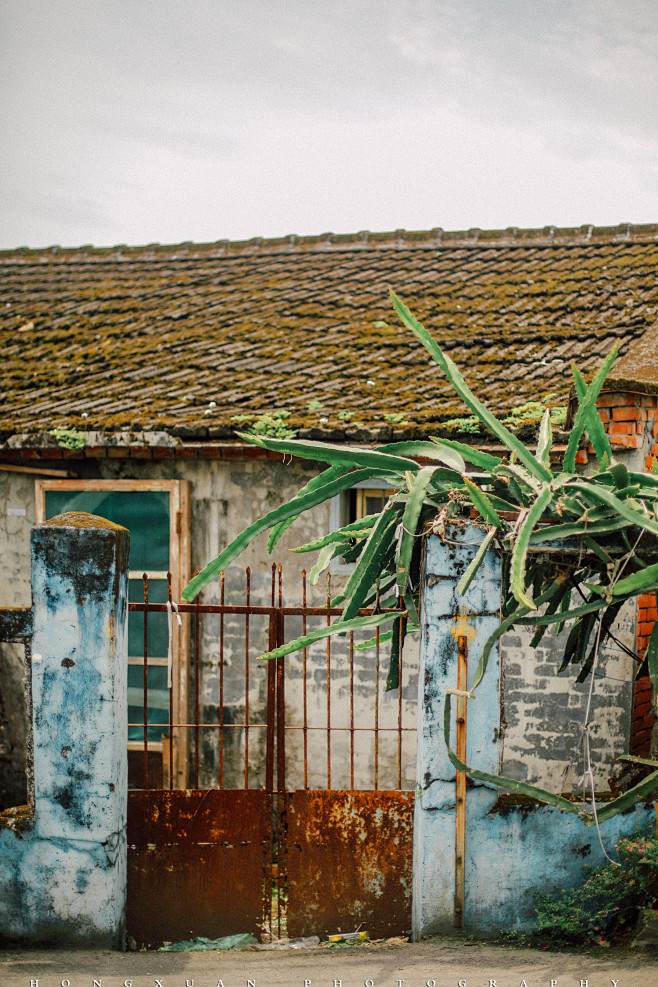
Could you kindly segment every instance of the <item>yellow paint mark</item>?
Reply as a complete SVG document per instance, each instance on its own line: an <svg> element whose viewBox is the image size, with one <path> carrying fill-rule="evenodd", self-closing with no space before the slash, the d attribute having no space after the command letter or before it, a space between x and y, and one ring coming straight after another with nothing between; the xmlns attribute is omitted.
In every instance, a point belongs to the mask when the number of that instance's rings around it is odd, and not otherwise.
<svg viewBox="0 0 658 987"><path fill-rule="evenodd" d="M456 640L461 636L466 637L470 641L474 640L476 632L475 628L471 622L471 618L472 614L468 611L459 611L453 619L454 623L451 633Z"/></svg>

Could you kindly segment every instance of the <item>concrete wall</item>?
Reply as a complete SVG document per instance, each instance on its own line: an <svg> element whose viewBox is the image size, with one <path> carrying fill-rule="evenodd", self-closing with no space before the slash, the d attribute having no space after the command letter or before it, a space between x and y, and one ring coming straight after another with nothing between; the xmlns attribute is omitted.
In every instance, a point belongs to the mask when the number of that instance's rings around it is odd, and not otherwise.
<svg viewBox="0 0 658 987"><path fill-rule="evenodd" d="M317 464L268 458L211 460L105 458L70 461L80 479L162 479L189 480L191 490L191 571L202 569L242 528L291 497L319 469ZM283 604L300 604L302 596L301 572L312 568L317 555L295 555L290 548L325 535L330 529L330 505L324 504L298 519L285 533L272 556L267 553L267 535L260 536L226 572L225 602L244 603L246 582L245 567L251 567L251 601L258 604L270 603L272 560L283 563ZM0 541L0 574L5 573L6 583L0 582L0 605L29 605L29 527L35 520L34 477L0 470L0 517L7 525L4 557ZM244 721L245 704L245 618L225 618L223 713L225 723ZM220 715L219 618L213 617L200 621L200 682L201 720L218 723ZM385 693L386 652L382 649L379 683L379 788L397 787L397 745L388 729L397 725L397 693ZM268 627L266 618L251 617L249 630L251 660L249 698L251 719L265 716L265 669L254 661L268 646ZM315 727L326 724L326 648L324 643L307 651L307 705L309 720ZM356 725L374 726L375 655L372 650L354 652ZM349 724L349 659L346 639L332 640L332 721L337 728ZM244 737L240 730L226 731L223 755L223 785L240 787L243 783ZM403 725L415 726L417 682L417 647L411 638L404 654ZM218 783L220 754L217 730L204 730L200 747L200 787L212 787ZM355 787L373 788L374 762L374 733L356 733ZM325 787L327 772L327 744L323 730L308 733L309 786ZM287 702L290 722L301 725L302 694L301 657L288 660ZM332 736L332 786L348 785L349 735L339 730ZM288 783L294 787L303 784L302 732L288 731ZM255 785L264 781L264 730L250 733L249 760ZM403 747L403 788L412 789L415 783L415 734L405 732ZM20 688L21 652L0 645L15 671L17 684L6 704L23 712ZM308 603L321 606L327 600L324 576L316 587L308 586ZM203 602L219 603L220 585L217 579L204 590ZM22 778L25 752L17 750L14 757L14 776ZM302 632L301 620L290 619L285 632L289 639ZM332 592L338 592L346 577L332 576ZM24 508L26 516L8 515L9 508ZM322 618L308 619L309 630Z"/></svg>
<svg viewBox="0 0 658 987"><path fill-rule="evenodd" d="M32 714L34 798L31 805L8 810L0 816L0 939L28 944L64 942L85 945L122 947L125 928L127 760L126 755L127 582L128 534L126 530L89 514L64 515L32 529Z"/></svg>
<svg viewBox="0 0 658 987"><path fill-rule="evenodd" d="M191 569L201 569L233 536L255 519L291 497L317 470L317 465L296 461L289 465L278 459L136 459L109 457L71 461L81 479L185 479L191 483ZM515 632L502 639L503 668L500 767L511 776L549 787L559 784L566 754L572 750L582 710L583 688L556 674L562 641L547 633L537 653L528 648L530 632ZM34 478L0 471L0 603L29 604L29 570L26 533L34 518ZM616 756L628 749L631 662L620 653L606 663L608 679L597 681L592 743L599 766L596 784L606 789L608 772ZM329 504L304 515L286 531L273 556L284 564L283 601L292 605L301 601L301 569L312 567L315 555L296 555L288 549L330 531ZM244 619L228 617L225 623L223 716L226 722L241 722L245 712ZM244 601L246 565L251 566L251 599L257 603L269 603L272 557L266 551L267 536L262 534L226 572L226 600L235 603ZM218 722L220 714L218 619L201 621L200 690L203 720ZM346 640L333 639L332 707L335 725L344 724L349 716L349 682ZM321 645L309 650L308 709L315 725L323 725L326 714L326 648ZM374 717L375 660L373 653L355 652L355 700L359 717L370 726ZM200 752L200 786L217 785L219 770L218 731L206 730ZM405 651L406 676L403 716L407 725L414 723L418 655L412 643ZM356 787L372 787L374 748L373 734L358 735ZM241 785L243 739L236 729L227 739L224 784ZM320 731L310 734L311 785L323 786L326 781L326 743ZM396 787L397 756L391 734L383 733L380 746L381 787ZM20 688L21 653L1 645L2 661L14 669L14 686L8 689L6 708L23 709ZM288 699L292 723L303 705L300 659L290 657ZM264 711L265 687L263 671L252 662L249 699L254 718ZM288 774L291 786L302 783L301 735L290 731ZM415 737L405 732L403 756L403 788L413 788L415 781ZM267 648L267 621L253 617L250 622L251 653L254 658ZM393 726L397 720L397 693L385 694L380 681L381 726ZM262 775L264 730L250 737L250 762L257 783ZM635 607L631 603L619 628L620 636L631 645L635 630ZM335 734L335 765L344 771L348 735ZM20 741L13 744L14 778L21 779L23 756ZM308 590L309 602L320 604L325 600L324 579L319 586ZM219 602L219 581L214 582L204 592L205 601ZM290 621L287 636L301 632L301 622ZM333 577L332 585L337 591L346 577ZM22 517L7 512L22 508L27 513ZM578 779L577 766L568 783ZM640 456L638 450L629 450L627 456Z"/></svg>
<svg viewBox="0 0 658 987"><path fill-rule="evenodd" d="M428 539L421 625L421 677L424 703L419 707L418 788L414 822L413 930L415 938L454 927L456 819L455 802L455 770L447 755L443 733L444 696L447 690L457 688L457 636L464 633L468 640L468 681L469 689L487 637L497 625L500 600L500 559L491 549L464 597L457 593L457 583L483 535L477 527L452 528L448 545L435 536ZM464 926L471 931L490 932L502 929L526 929L533 926L533 891L575 886L582 877L585 863L596 865L605 862L596 833L575 816L553 808L499 798L499 789L477 782L469 784L466 795L465 891ZM488 668L467 709L467 764L495 775L501 758L500 702L501 660L497 646L491 652ZM616 838L650 823L654 816L654 807L642 805L601 825L603 841L612 855ZM525 701L530 704L546 701L546 691L533 692L530 687ZM456 701L453 697L451 746L455 749ZM605 753L597 746L598 757Z"/></svg>

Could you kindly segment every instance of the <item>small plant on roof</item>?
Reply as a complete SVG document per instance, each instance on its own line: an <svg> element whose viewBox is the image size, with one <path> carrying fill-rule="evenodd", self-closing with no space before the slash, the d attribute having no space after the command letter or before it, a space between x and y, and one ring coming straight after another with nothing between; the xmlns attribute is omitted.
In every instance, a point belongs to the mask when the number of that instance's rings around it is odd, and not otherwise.
<svg viewBox="0 0 658 987"><path fill-rule="evenodd" d="M320 551L313 575L323 571L337 555L356 564L344 590L332 603L344 605L342 616L329 627L320 628L267 654L265 658L281 657L331 634L390 624L392 629L379 638L391 642L388 688L398 687L400 651L406 634L419 626L422 536L431 532L443 537L447 524L475 524L483 529L483 540L457 586L465 594L489 547L495 544L504 555L502 621L485 644L470 696L484 676L492 649L504 632L516 625L534 626L533 648L548 629L571 624L561 670L572 664L579 666L578 682L587 679L599 657L599 648L624 603L639 594L658 591L658 565L646 556L658 532L658 476L632 472L613 459L611 447L596 408L596 400L617 355L616 343L588 386L578 368L572 366L578 405L561 464L552 467L552 415L549 407L544 411L534 452L489 411L470 390L456 366L393 292L392 303L399 317L439 365L474 417L509 451L502 457L447 438L395 442L373 449L249 434L245 438L272 451L328 463L328 468L303 486L294 498L244 529L182 592L190 601L262 532L269 530L268 551L299 515L367 479L393 491L383 509L296 549L300 552ZM449 746L450 695L446 696L444 734L451 762L477 780L525 794L580 816L587 825L596 825L597 815L583 812L571 800L525 783L480 771L461 762ZM653 770L641 782L598 812L599 822L624 810L658 786L658 761L626 758ZM585 431L594 448L598 467L583 473L576 472L576 456ZM658 622L651 636L643 663L658 690ZM557 564L548 564L542 544L562 546ZM376 612L361 613L377 603ZM421 467L418 458L432 461Z"/></svg>
<svg viewBox="0 0 658 987"><path fill-rule="evenodd" d="M87 440L85 434L74 428L57 427L50 430L49 434L53 437L59 446L71 450L79 450L85 448Z"/></svg>

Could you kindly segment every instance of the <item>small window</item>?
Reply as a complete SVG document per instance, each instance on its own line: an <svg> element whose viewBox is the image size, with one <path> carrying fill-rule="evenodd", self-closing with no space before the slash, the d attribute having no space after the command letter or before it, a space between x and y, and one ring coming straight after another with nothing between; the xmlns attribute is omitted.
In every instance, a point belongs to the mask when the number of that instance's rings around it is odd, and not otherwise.
<svg viewBox="0 0 658 987"><path fill-rule="evenodd" d="M395 491L391 489L378 486L376 481L366 481L332 499L330 503L330 530L334 530L368 515L378 513L382 510L388 499ZM352 573L353 564L346 564L340 557L333 560L331 566L331 572L339 575Z"/></svg>
<svg viewBox="0 0 658 987"><path fill-rule="evenodd" d="M64 512L81 511L97 515L127 527L130 533L129 578L129 601L138 603L144 599L143 574L148 575L148 592L150 602L166 602L168 595L167 573L172 573L172 596L176 601L189 578L188 495L186 482L180 481L118 481L36 480L37 521L42 521ZM169 734L169 691L167 687L167 663L168 635L166 613L149 613L147 619L148 648L147 689L147 734L150 757L149 780L157 784L163 770L163 748ZM144 664L143 659L144 615L130 612L128 627L128 738L129 786L135 788L142 787L144 722ZM188 661L186 636L178 633L176 623L174 636L173 721L181 723L180 713L186 708L188 687ZM184 788L187 757L184 740L174 737L175 769Z"/></svg>

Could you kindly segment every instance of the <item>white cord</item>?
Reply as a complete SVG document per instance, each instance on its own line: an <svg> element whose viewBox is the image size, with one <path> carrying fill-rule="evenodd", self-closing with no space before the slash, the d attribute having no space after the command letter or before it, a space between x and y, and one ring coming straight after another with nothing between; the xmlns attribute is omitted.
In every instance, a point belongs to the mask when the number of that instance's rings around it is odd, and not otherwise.
<svg viewBox="0 0 658 987"><path fill-rule="evenodd" d="M168 689L172 689L173 679L173 618L172 613L175 612L179 626L182 626L182 620L178 611L178 607L175 602L168 600L167 605L168 635L167 667L168 673Z"/></svg>

